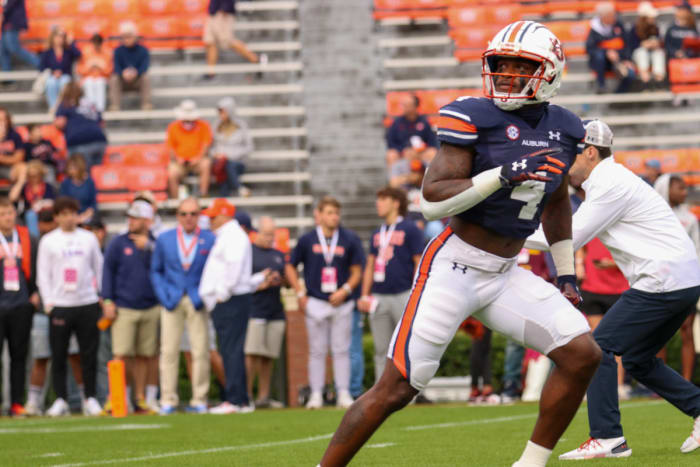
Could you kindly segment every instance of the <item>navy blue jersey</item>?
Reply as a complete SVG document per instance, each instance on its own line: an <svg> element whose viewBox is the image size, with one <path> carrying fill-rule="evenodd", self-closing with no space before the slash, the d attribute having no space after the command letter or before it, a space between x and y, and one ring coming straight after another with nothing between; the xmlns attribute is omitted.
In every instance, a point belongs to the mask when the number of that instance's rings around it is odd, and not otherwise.
<svg viewBox="0 0 700 467"><path fill-rule="evenodd" d="M284 308L281 299L281 287L278 286L255 292L252 296L252 307L250 313L250 318L260 318L268 320L285 320ZM253 256L252 254L253 263L252 272L257 273L269 268L273 271L277 271L283 278L284 274L284 268L286 263L284 253L272 248L263 248L253 244L252 247Z"/></svg>
<svg viewBox="0 0 700 467"><path fill-rule="evenodd" d="M385 280L381 282L373 282L372 293L385 294L397 294L411 289L412 285L415 265L412 257L422 254L425 245L422 231L416 225L414 221L405 219L397 224L384 254L385 268ZM376 229L373 233L370 240L370 255L379 256L380 240L380 230Z"/></svg>
<svg viewBox="0 0 700 467"><path fill-rule="evenodd" d="M319 299L327 301L330 295L321 291L321 280L322 270L326 265L322 249L315 229L301 236L291 254L290 262L295 267L302 263L304 264L304 279L308 295ZM343 227L339 227L338 243L330 266L337 268L337 285L339 289L350 278L350 266L357 265L362 266L364 262L364 253L361 241L355 233Z"/></svg>
<svg viewBox="0 0 700 467"><path fill-rule="evenodd" d="M442 108L438 125L438 139L442 142L459 146L472 146L475 152L470 178L488 169L514 162L535 151L548 148L561 147L563 152L555 156L567 165L561 175L546 173L552 180L548 182L527 181L510 189L500 189L479 204L457 215L461 219L488 228L503 236L522 239L526 238L538 228L543 208L552 192L557 189L576 157L578 144L585 135L583 124L577 116L560 106L550 105L544 107L542 116L534 129L515 113L501 110L490 99L462 97Z"/></svg>

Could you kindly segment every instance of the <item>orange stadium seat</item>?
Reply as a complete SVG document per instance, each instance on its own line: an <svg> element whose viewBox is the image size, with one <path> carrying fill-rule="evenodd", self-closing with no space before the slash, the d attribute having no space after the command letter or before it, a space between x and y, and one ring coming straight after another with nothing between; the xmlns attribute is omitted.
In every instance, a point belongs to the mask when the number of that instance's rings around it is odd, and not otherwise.
<svg viewBox="0 0 700 467"><path fill-rule="evenodd" d="M74 14L72 9L73 5L69 2L65 0L27 0L26 5L27 15L30 20L43 19L56 19L62 16L70 16Z"/></svg>
<svg viewBox="0 0 700 467"><path fill-rule="evenodd" d="M547 2L547 13L551 14L554 13L570 12L579 13L589 13L594 11L597 1L578 1L556 0ZM621 2L617 1L616 5L619 11ZM636 6L633 8L636 10Z"/></svg>
<svg viewBox="0 0 700 467"><path fill-rule="evenodd" d="M141 144L130 146L130 150L126 154L125 164L131 166L142 166L166 168L170 160L167 148L164 144Z"/></svg>
<svg viewBox="0 0 700 467"><path fill-rule="evenodd" d="M615 151L614 156L615 161L624 165L629 169L636 173L640 173L643 170L644 162L647 158L648 151L643 150L641 151Z"/></svg>
<svg viewBox="0 0 700 467"><path fill-rule="evenodd" d="M181 12L188 14L186 15L195 14L207 14L208 8L209 0L181 0Z"/></svg>
<svg viewBox="0 0 700 467"><path fill-rule="evenodd" d="M587 19L582 21L561 21L544 23L561 42L566 56L580 56L586 54L585 46L585 42L588 36L590 29L590 23Z"/></svg>
<svg viewBox="0 0 700 467"><path fill-rule="evenodd" d="M70 14L82 17L96 16L99 17L106 17L110 15L111 11L111 5L104 0L73 0L73 3L75 10Z"/></svg>
<svg viewBox="0 0 700 467"><path fill-rule="evenodd" d="M671 91L675 93L690 92L700 91L700 58L695 58L691 59L673 59L669 60L669 78L671 85Z"/></svg>
<svg viewBox="0 0 700 467"><path fill-rule="evenodd" d="M123 167L119 166L102 165L92 166L91 175L98 191L97 200L101 202L127 201L129 197L127 189L127 174Z"/></svg>
<svg viewBox="0 0 700 467"><path fill-rule="evenodd" d="M64 133L60 130L53 124L46 124L41 127L42 138L50 141L57 150L58 153L57 156L62 159L65 159L67 155L67 145L65 140Z"/></svg>
<svg viewBox="0 0 700 467"><path fill-rule="evenodd" d="M286 254L290 252L290 247L289 243L290 237L289 229L285 228L277 228L275 231L273 246L276 249ZM257 232L252 230L249 234L249 238L251 242L254 242L257 237Z"/></svg>
<svg viewBox="0 0 700 467"><path fill-rule="evenodd" d="M468 8L450 8L447 15L448 23L451 28L461 28L475 26L482 26L488 24L488 12L486 7L470 7Z"/></svg>
<svg viewBox="0 0 700 467"><path fill-rule="evenodd" d="M22 36L23 39L32 39L40 42L42 47L43 47L48 39L51 29L55 26L59 26L64 30L72 32L74 29L74 22L73 18L67 17L58 17L51 19L43 19L31 20L29 24L30 26L29 30L25 32Z"/></svg>
<svg viewBox="0 0 700 467"><path fill-rule="evenodd" d="M125 165L125 161L128 153L130 150L131 146L127 145L122 146L108 146L105 152L103 159L103 165L114 166L118 166Z"/></svg>
<svg viewBox="0 0 700 467"><path fill-rule="evenodd" d="M167 174L167 169L164 167L143 166L139 167L126 167L127 178L126 181L127 188L131 191L138 191L149 190L155 193L167 190L168 179Z"/></svg>
<svg viewBox="0 0 700 467"><path fill-rule="evenodd" d="M108 37L110 34L110 20L105 17L89 17L76 22L75 20L73 32L75 38L81 40L89 40L93 35L98 33L104 37Z"/></svg>
<svg viewBox="0 0 700 467"><path fill-rule="evenodd" d="M141 15L153 17L162 17L168 15L176 15L181 13L181 5L179 1L171 0L139 0L139 10Z"/></svg>
<svg viewBox="0 0 700 467"><path fill-rule="evenodd" d="M181 37L179 46L183 48L188 47L196 47L204 45L202 40L206 15L201 14L197 14L192 16L188 16L182 20L179 29Z"/></svg>
<svg viewBox="0 0 700 467"><path fill-rule="evenodd" d="M139 11L139 0L100 0L106 4L107 14L111 19L121 19L136 18Z"/></svg>
<svg viewBox="0 0 700 467"><path fill-rule="evenodd" d="M139 22L139 32L143 39L143 45L150 48L178 48L180 45L180 25L182 24L179 18L175 17L153 17Z"/></svg>
<svg viewBox="0 0 700 467"><path fill-rule="evenodd" d="M449 34L455 42L456 49L454 54L457 59L461 61L479 60L492 37L503 27L499 25L490 25L492 26L473 27L451 30Z"/></svg>

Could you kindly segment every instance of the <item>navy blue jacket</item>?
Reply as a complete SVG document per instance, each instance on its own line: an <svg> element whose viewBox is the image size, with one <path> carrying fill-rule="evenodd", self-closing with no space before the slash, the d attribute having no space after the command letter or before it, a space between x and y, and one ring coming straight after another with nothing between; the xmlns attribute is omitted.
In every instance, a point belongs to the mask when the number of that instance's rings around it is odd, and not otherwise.
<svg viewBox="0 0 700 467"><path fill-rule="evenodd" d="M675 23L667 30L664 41L667 59L677 58L675 53L683 48L688 58L692 58L697 56L697 53L692 49L684 49L683 46L683 40L686 38L695 38L699 37L698 32L694 25L691 27L682 27Z"/></svg>
<svg viewBox="0 0 700 467"><path fill-rule="evenodd" d="M63 74L72 75L73 64L81 57L81 53L74 42L65 49L60 61L58 60L52 48L45 51L41 54L39 69L42 71L49 68L51 71L60 70Z"/></svg>
<svg viewBox="0 0 700 467"><path fill-rule="evenodd" d="M143 75L148 69L150 65L150 55L148 49L140 44L137 44L132 47L126 47L125 45L121 45L114 50L114 74L121 75L124 69L132 67L136 68L139 76Z"/></svg>
<svg viewBox="0 0 700 467"><path fill-rule="evenodd" d="M410 140L412 136L416 135L420 137L427 146L437 148L438 142L436 137L427 118L420 114L417 119L412 122L402 116L397 117L391 126L387 131L386 135L387 147L398 151L402 151L406 148L411 146Z"/></svg>
<svg viewBox="0 0 700 467"><path fill-rule="evenodd" d="M213 15L220 11L227 13L235 14L235 0L210 0L208 8L208 14Z"/></svg>
<svg viewBox="0 0 700 467"><path fill-rule="evenodd" d="M2 30L10 29L19 31L28 29L28 24L25 4L25 0L6 0L4 3L3 13Z"/></svg>
<svg viewBox="0 0 700 467"><path fill-rule="evenodd" d="M176 228L162 233L157 239L151 262L151 282L156 295L160 303L168 310L173 311L185 293L188 295L196 309L202 309L204 305L198 291L203 269L216 237L210 230L201 230L194 259L189 268L185 271L181 263L178 252Z"/></svg>
<svg viewBox="0 0 700 467"><path fill-rule="evenodd" d="M152 237L152 240L143 251L138 249L127 233L115 237L108 245L104 258L102 289L102 298L113 300L118 307L122 307L140 310L150 308L157 305L158 301L152 287L150 277L151 257L155 241Z"/></svg>
<svg viewBox="0 0 700 467"><path fill-rule="evenodd" d="M586 51L589 56L593 54L596 50L609 48L611 47L605 47L606 42L622 41L622 48L612 47L617 49L621 59L626 60L631 57L631 51L628 45L628 37L624 26L618 20L613 27L609 35L603 35L594 29L592 27L586 41Z"/></svg>
<svg viewBox="0 0 700 467"><path fill-rule="evenodd" d="M69 178L64 179L59 188L59 194L62 196L67 196L75 199L79 202L80 214L89 208L91 208L97 213L97 191L94 182L89 175L88 178L82 183L78 185Z"/></svg>

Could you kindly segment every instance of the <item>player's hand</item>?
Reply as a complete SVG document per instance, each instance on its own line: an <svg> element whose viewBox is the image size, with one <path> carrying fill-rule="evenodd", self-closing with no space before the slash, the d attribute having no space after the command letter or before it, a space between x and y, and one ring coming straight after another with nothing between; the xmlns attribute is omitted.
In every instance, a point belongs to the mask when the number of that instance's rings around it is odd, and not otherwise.
<svg viewBox="0 0 700 467"><path fill-rule="evenodd" d="M504 187L510 187L518 185L527 180L550 181L550 177L536 173L542 171L553 174L562 174L566 164L553 156L562 152L561 147L540 150L526 155L520 159L502 166L500 178Z"/></svg>
<svg viewBox="0 0 700 467"><path fill-rule="evenodd" d="M371 308L371 301L369 296L362 296L357 302L357 307L360 311L365 313L369 313Z"/></svg>
<svg viewBox="0 0 700 467"><path fill-rule="evenodd" d="M330 295L328 300L330 304L334 307L338 307L344 303L348 295L347 291L342 288L337 290Z"/></svg>
<svg viewBox="0 0 700 467"><path fill-rule="evenodd" d="M576 276L572 275L562 275L557 278L557 283L561 292L563 296L571 302L574 306L579 307L583 302L580 292L576 283Z"/></svg>
<svg viewBox="0 0 700 467"><path fill-rule="evenodd" d="M299 296L297 300L298 302L298 308L301 313L305 314L308 301L308 296L306 295L302 295L304 296Z"/></svg>
<svg viewBox="0 0 700 467"><path fill-rule="evenodd" d="M112 320L116 319L116 313L117 311L116 304L110 300L103 302L103 316L108 319Z"/></svg>

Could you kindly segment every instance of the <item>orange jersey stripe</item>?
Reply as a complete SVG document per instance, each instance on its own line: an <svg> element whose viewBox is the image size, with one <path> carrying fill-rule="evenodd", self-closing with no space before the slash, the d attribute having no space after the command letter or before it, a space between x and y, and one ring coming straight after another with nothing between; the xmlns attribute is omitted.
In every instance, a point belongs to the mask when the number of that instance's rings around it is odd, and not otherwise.
<svg viewBox="0 0 700 467"><path fill-rule="evenodd" d="M428 247L424 254L419 267L419 274L402 318L398 335L394 346L393 357L394 364L404 377L408 380L408 375L406 357L406 347L408 344L408 338L422 293L423 293L430 269L435 256L446 240L452 233L452 229L448 226Z"/></svg>
<svg viewBox="0 0 700 467"><path fill-rule="evenodd" d="M507 41L508 42L514 42L516 38L518 33L525 23L524 21L519 21L516 25L512 30Z"/></svg>
<svg viewBox="0 0 700 467"><path fill-rule="evenodd" d="M620 50L625 47L624 40L620 37L613 38L599 42L599 48L609 50Z"/></svg>
<svg viewBox="0 0 700 467"><path fill-rule="evenodd" d="M441 115L438 119L437 126L438 128L457 131L464 132L473 133L477 133L477 129L475 125L465 122L462 120L448 116Z"/></svg>

